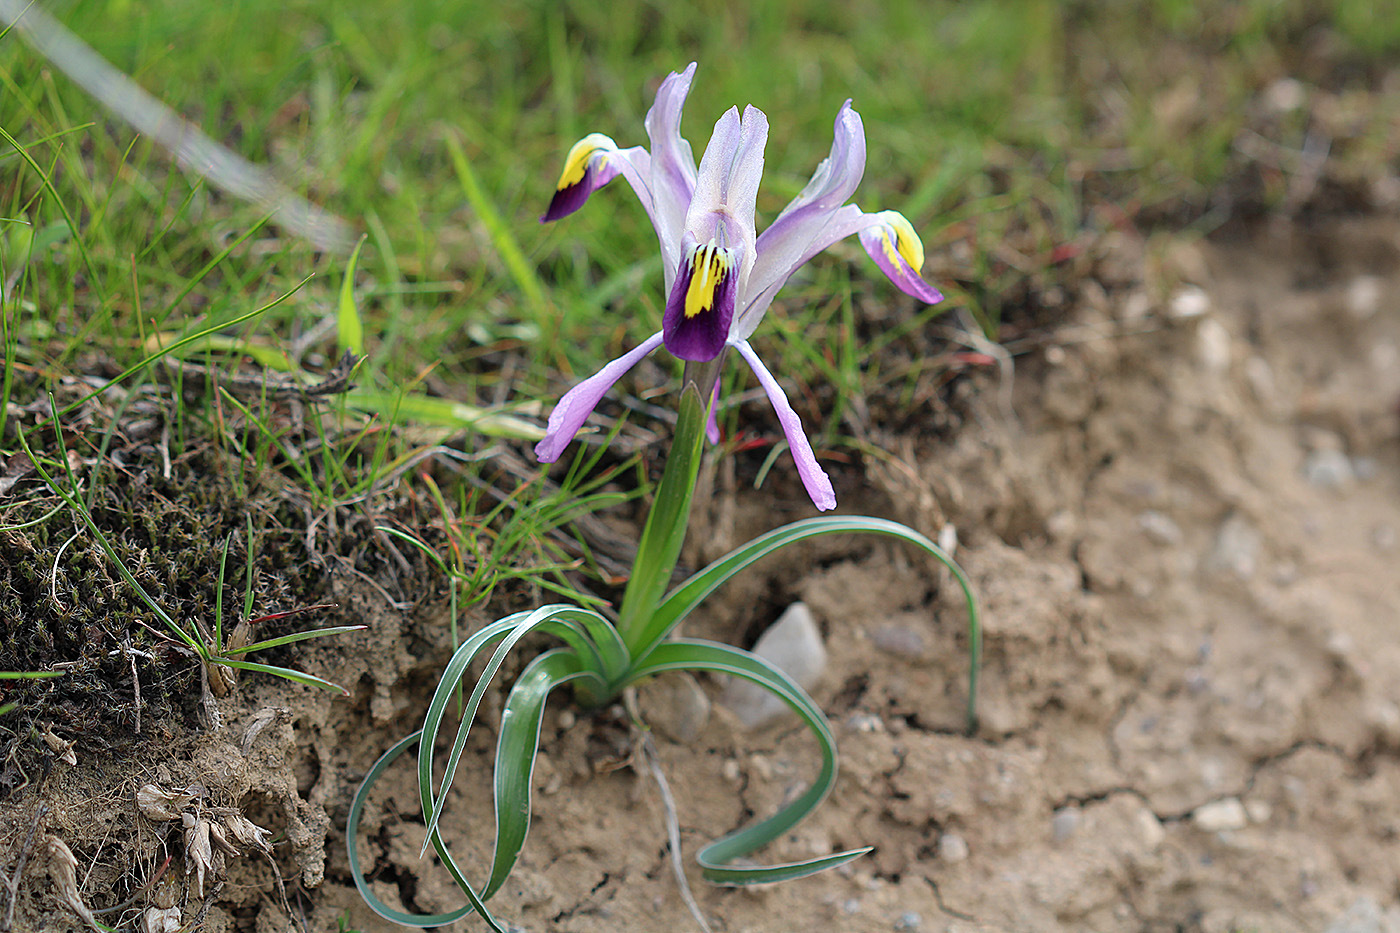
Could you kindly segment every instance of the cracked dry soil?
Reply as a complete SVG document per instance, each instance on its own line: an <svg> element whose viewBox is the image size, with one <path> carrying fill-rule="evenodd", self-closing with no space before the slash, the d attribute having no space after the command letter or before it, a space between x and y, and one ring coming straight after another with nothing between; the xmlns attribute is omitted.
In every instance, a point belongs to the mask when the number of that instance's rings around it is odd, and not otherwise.
<svg viewBox="0 0 1400 933"><path fill-rule="evenodd" d="M825 806L761 857L769 861L873 843L876 851L843 871L759 891L708 888L688 859L703 842L771 809L801 788L816 767L811 741L790 722L747 733L718 706L689 744L665 738L685 728L653 691L641 694L677 804L687 867L699 904L716 931L1240 930L1313 931L1396 908L1400 855L1400 575L1394 571L1400 547L1400 222L1348 218L1160 247L1121 234L1097 259L1068 323L1049 344L1018 360L1012 424L979 385L968 424L950 441L920 436L876 439L896 457L872 469L866 488L842 490L843 507L896 517L932 534L951 522L985 610L986 649L978 733L961 734L967 642L957 593L938 572L894 545L855 539L821 543L741 576L688 623L688 633L747 643L793 599L805 600L823 627L833 659L817 695L837 730L843 775ZM173 782L195 771L274 828L301 832L281 848L298 930L385 929L350 886L341 830L351 788L382 749L413 726L445 650L445 624L394 616L374 594L339 593L339 602L376 622L363 647L320 646L309 656L323 674L358 685L350 702L248 680L224 736L205 736L164 767ZM695 929L668 867L660 794L643 769L626 768L627 735L610 716L578 717L558 703L546 717L533 828L517 872L493 904L523 929L588 933ZM361 851L379 896L427 912L461 903L442 868L416 859L423 833L406 761L374 792ZM478 876L490 857L487 764L491 751L490 712L453 792L443 832ZM206 917L207 930L282 930L288 925L265 862L234 860L221 900ZM725 491L722 484L698 524L691 560L701 561L777 523L770 494ZM81 785L57 773L48 785L52 833L80 833ZM20 903L53 930L70 922L37 882ZM151 768L111 776L106 808L119 813ZM292 710L244 750L240 725L268 705Z"/></svg>

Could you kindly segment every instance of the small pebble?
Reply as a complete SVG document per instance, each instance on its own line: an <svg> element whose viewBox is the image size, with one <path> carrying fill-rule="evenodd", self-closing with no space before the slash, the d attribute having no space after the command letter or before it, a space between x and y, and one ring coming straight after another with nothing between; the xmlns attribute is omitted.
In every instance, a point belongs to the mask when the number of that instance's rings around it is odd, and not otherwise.
<svg viewBox="0 0 1400 933"><path fill-rule="evenodd" d="M1343 451L1329 448L1315 450L1308 454L1302 469L1304 479L1312 485L1323 489L1340 489L1350 485L1356 478L1352 462Z"/></svg>
<svg viewBox="0 0 1400 933"><path fill-rule="evenodd" d="M1376 548L1383 551L1389 551L1395 549L1399 536L1394 526L1386 524L1376 525L1372 532L1372 541Z"/></svg>
<svg viewBox="0 0 1400 933"><path fill-rule="evenodd" d="M1267 108L1277 114L1283 114L1300 109L1306 101L1307 92L1303 84L1298 79L1285 77L1273 81L1263 92L1263 100Z"/></svg>
<svg viewBox="0 0 1400 933"><path fill-rule="evenodd" d="M1231 514L1218 529L1214 546L1208 558L1208 565L1212 570L1231 573L1243 580L1253 576L1257 568L1258 557L1261 541L1258 533L1247 520L1238 514Z"/></svg>
<svg viewBox="0 0 1400 933"><path fill-rule="evenodd" d="M1076 831L1081 821L1081 811L1076 807L1064 807L1054 812L1051 822L1052 832L1052 837L1055 842L1063 842L1069 839Z"/></svg>
<svg viewBox="0 0 1400 933"><path fill-rule="evenodd" d="M1220 832L1242 829L1248 824L1248 815L1239 798L1231 797L1205 804L1195 810L1191 818L1194 826L1204 832Z"/></svg>
<svg viewBox="0 0 1400 933"><path fill-rule="evenodd" d="M911 659L922 657L926 652L928 647L926 638L922 632L911 626L892 623L878 626L868 632L867 637L876 648L888 654Z"/></svg>
<svg viewBox="0 0 1400 933"><path fill-rule="evenodd" d="M900 933L916 933L921 929L922 919L921 915L916 912L911 911L907 911L900 916L894 925L894 930Z"/></svg>
<svg viewBox="0 0 1400 933"><path fill-rule="evenodd" d="M1357 319L1362 320L1373 317L1379 308L1383 290L1383 282L1379 277L1372 275L1360 275L1353 279L1347 288L1346 299L1347 310Z"/></svg>
<svg viewBox="0 0 1400 933"><path fill-rule="evenodd" d="M964 861L969 857L970 853L968 844L960 835L945 833L939 838L939 855L945 861L953 863Z"/></svg>
<svg viewBox="0 0 1400 933"><path fill-rule="evenodd" d="M1148 510L1139 514L1137 518L1138 525L1148 537L1157 543L1165 545L1177 545L1183 540L1183 534L1179 526L1170 518L1164 514L1155 510Z"/></svg>
<svg viewBox="0 0 1400 933"><path fill-rule="evenodd" d="M1205 318L1199 325L1196 336L1197 342L1196 349L1199 361L1206 371L1213 374L1222 374L1228 371L1232 353L1230 333L1220 322L1213 318Z"/></svg>
<svg viewBox="0 0 1400 933"><path fill-rule="evenodd" d="M1165 839L1166 833L1165 829L1154 813L1145 807L1137 811L1134 817L1134 825L1138 833L1139 839L1143 846L1150 851L1157 849Z"/></svg>
<svg viewBox="0 0 1400 933"><path fill-rule="evenodd" d="M1168 311L1170 317L1180 320L1186 320L1200 317L1206 314L1211 308L1210 298L1204 290L1197 286L1187 285L1178 290L1169 302Z"/></svg>

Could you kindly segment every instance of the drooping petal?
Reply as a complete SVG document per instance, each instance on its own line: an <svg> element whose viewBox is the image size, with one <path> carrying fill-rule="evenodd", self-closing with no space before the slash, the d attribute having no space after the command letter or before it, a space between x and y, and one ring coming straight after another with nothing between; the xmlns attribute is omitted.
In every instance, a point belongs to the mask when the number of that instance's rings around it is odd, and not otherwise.
<svg viewBox="0 0 1400 933"><path fill-rule="evenodd" d="M791 274L819 250L809 251L809 247L837 211L851 198L863 175L866 153L863 123L848 99L837 114L832 149L803 190L757 239L755 260L735 334L745 338L751 334L774 296Z"/></svg>
<svg viewBox="0 0 1400 933"><path fill-rule="evenodd" d="M593 192L610 182L620 171L620 163L611 157L619 151L614 141L604 134L594 133L585 137L573 146L566 157L565 164L549 207L541 218L541 222L550 222L566 216L579 209Z"/></svg>
<svg viewBox="0 0 1400 933"><path fill-rule="evenodd" d="M735 321L731 340L746 339L751 335L778 291L790 275L820 252L851 235L859 232L864 247L881 268L902 291L931 304L943 300L943 294L920 277L923 253L922 244L907 219L893 211L867 214L854 205L846 205L833 213L786 273L775 279L762 292L750 288L745 294L744 305ZM910 260L918 259L917 268Z"/></svg>
<svg viewBox="0 0 1400 933"><path fill-rule="evenodd" d="M884 211L866 216L872 222L859 231L860 240L867 252L894 283L905 293L931 304L943 300L942 294L920 276L924 258L924 249L920 239L907 219L896 211Z"/></svg>
<svg viewBox="0 0 1400 933"><path fill-rule="evenodd" d="M739 256L735 250L725 248L713 240L706 243L689 245L671 289L663 316L662 328L667 349L677 358L694 361L714 360L723 349L729 336L738 290Z"/></svg>
<svg viewBox="0 0 1400 933"><path fill-rule="evenodd" d="M837 502L829 476L820 467L800 421L779 384L746 341L740 340L733 345L749 364L769 398L779 419L804 486L817 509L823 511L833 508Z"/></svg>
<svg viewBox="0 0 1400 933"><path fill-rule="evenodd" d="M536 457L543 462L556 462L604 395L621 376L662 343L662 333L657 333L629 352L605 365L599 372L576 385L563 396L549 416L545 436L535 447Z"/></svg>
<svg viewBox="0 0 1400 933"><path fill-rule="evenodd" d="M679 246L687 210L694 194L697 172L691 144L679 134L682 114L697 65L692 62L684 71L671 73L661 84L654 103L647 115L645 125L651 144L649 183L654 203L652 218L661 246L668 290L678 265Z"/></svg>

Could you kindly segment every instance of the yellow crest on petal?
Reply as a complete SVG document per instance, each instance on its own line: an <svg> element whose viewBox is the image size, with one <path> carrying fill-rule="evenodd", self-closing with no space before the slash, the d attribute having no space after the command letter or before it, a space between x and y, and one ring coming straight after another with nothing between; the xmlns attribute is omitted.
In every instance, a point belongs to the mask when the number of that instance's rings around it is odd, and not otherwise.
<svg viewBox="0 0 1400 933"><path fill-rule="evenodd" d="M901 214L895 211L883 211L879 216L884 226L884 246L887 258L894 264L900 256L915 272L920 274L924 260L924 251L923 244L909 221Z"/></svg>
<svg viewBox="0 0 1400 933"><path fill-rule="evenodd" d="M565 165L556 189L562 191L580 183L584 178L590 159L599 151L611 151L616 149L616 143L605 134L593 133L585 137L572 147L566 157Z"/></svg>
<svg viewBox="0 0 1400 933"><path fill-rule="evenodd" d="M685 318L690 319L701 313L714 307L716 289L730 269L730 262L727 255L712 242L697 248L692 257L692 276L686 293L684 309Z"/></svg>

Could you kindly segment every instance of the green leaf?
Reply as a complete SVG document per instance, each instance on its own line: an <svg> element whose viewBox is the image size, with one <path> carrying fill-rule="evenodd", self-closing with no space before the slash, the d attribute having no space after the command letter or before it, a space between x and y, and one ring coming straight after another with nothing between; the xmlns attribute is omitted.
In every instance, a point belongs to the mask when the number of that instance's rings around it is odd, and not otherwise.
<svg viewBox="0 0 1400 933"><path fill-rule="evenodd" d="M503 711L495 761L494 792L496 835L491 875L482 892L482 899L490 899L505 882L514 866L528 833L531 809L531 784L546 700L552 690L568 681L590 676L602 683L595 672L583 668L577 655L568 649L556 649L536 657L522 673L510 691Z"/></svg>
<svg viewBox="0 0 1400 933"><path fill-rule="evenodd" d="M510 615L475 633L460 646L449 661L428 708L419 750L419 786L430 838L436 827L470 729L484 693L509 652L522 637L536 629L561 637L575 650L584 666L598 674L600 682L607 679L608 667L617 654L617 649L596 645L589 636L586 621L606 620L594 612L563 604L556 604ZM497 638L502 640L480 675L464 709L437 798L432 793L432 764L436 737L457 682L475 657Z"/></svg>
<svg viewBox="0 0 1400 933"><path fill-rule="evenodd" d="M825 799L835 781L837 770L835 740L825 716L806 692L785 673L753 654L727 645L695 639L682 639L658 645L637 671L635 679L670 670L700 669L745 678L773 692L793 709L817 738L823 758L819 776L805 792L772 816L730 834L702 849L696 856L707 879L717 884L742 885L778 882L798 878L844 864L870 851L870 847L846 851L815 859L770 866L737 868L726 864L765 845L789 831Z"/></svg>
<svg viewBox="0 0 1400 933"><path fill-rule="evenodd" d="M449 870L468 898L469 903L456 910L440 914L412 914L389 907L374 894L360 868L358 852L358 829L371 788L394 761L419 741L422 730L418 730L398 741L379 758L367 774L354 794L346 825L347 847L351 874L359 893L371 909L383 918L400 925L417 928L428 928L446 925L474 912L478 913L494 933L510 933L498 923L472 888L456 869L455 863L447 862Z"/></svg>
<svg viewBox="0 0 1400 933"><path fill-rule="evenodd" d="M967 726L969 731L975 730L977 685L981 659L982 637L976 602L966 575L947 553L926 536L897 522L865 516L835 515L806 519L778 528L748 542L694 574L665 597L650 616L637 639L629 642L634 658L645 659L689 613L715 590L739 572L763 557L783 547L814 536L841 533L869 533L895 537L912 544L930 554L948 568L962 590L968 613L969 645L969 677L967 709Z"/></svg>
<svg viewBox="0 0 1400 933"><path fill-rule="evenodd" d="M362 235L349 259L340 289L337 316L337 331L338 345L342 353L349 351L359 357L364 355L364 339L363 324L354 297L354 277L357 261L366 238Z"/></svg>

